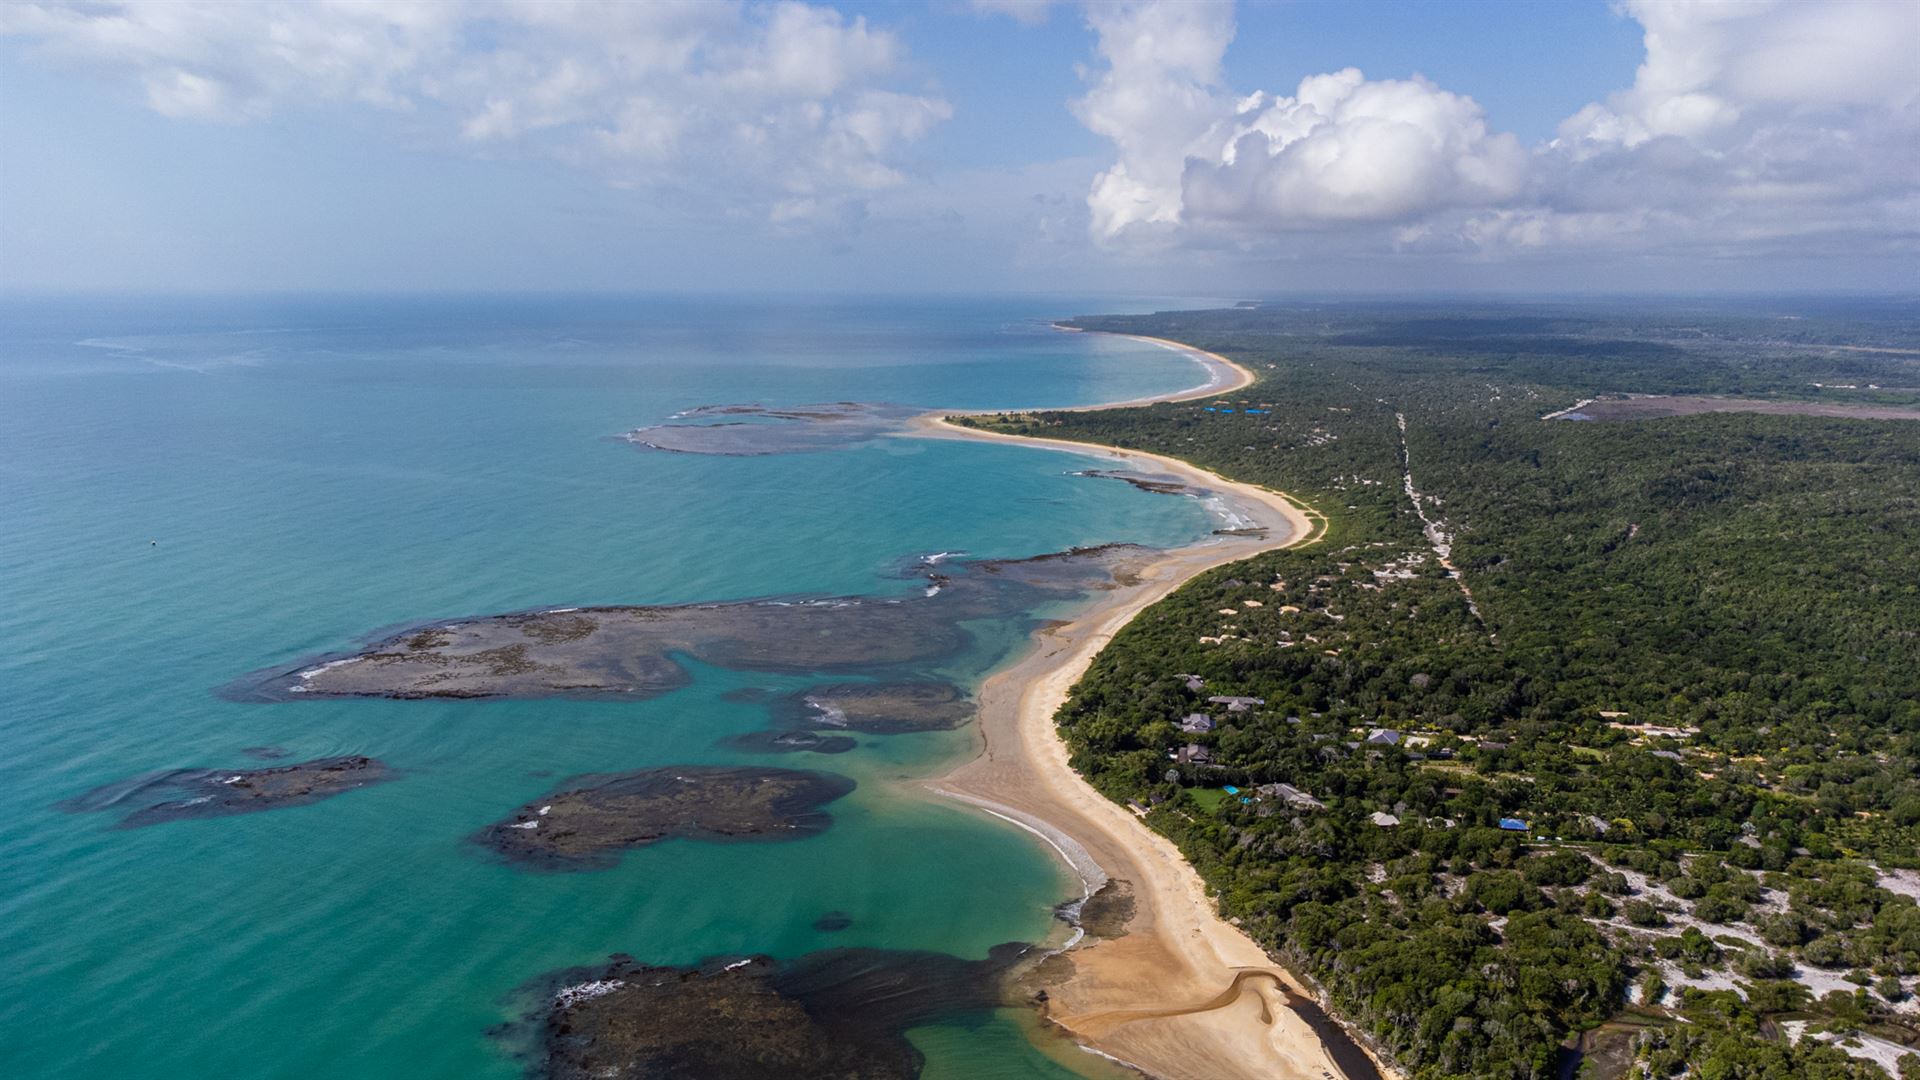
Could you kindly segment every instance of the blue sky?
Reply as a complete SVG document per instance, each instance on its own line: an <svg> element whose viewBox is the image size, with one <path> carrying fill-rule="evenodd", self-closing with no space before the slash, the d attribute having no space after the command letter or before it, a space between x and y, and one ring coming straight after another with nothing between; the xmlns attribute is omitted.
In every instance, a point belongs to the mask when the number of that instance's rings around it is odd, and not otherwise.
<svg viewBox="0 0 1920 1080"><path fill-rule="evenodd" d="M1920 36L1920 5L1843 0L1831 4L1553 3L1152 3L524 4L509 0L407 4L174 3L12 3L0 12L0 286L14 290L297 289L1094 290L1254 294L1422 290L1911 290L1920 279L1920 82L1906 56Z"/></svg>

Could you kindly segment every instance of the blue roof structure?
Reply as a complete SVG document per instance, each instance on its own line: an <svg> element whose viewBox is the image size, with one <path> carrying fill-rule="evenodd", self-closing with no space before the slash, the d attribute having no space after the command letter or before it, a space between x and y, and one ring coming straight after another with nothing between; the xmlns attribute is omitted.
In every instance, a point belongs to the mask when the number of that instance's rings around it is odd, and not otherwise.
<svg viewBox="0 0 1920 1080"><path fill-rule="evenodd" d="M1528 831L1529 827L1527 822L1516 818L1500 818L1498 824L1499 829L1511 831Z"/></svg>

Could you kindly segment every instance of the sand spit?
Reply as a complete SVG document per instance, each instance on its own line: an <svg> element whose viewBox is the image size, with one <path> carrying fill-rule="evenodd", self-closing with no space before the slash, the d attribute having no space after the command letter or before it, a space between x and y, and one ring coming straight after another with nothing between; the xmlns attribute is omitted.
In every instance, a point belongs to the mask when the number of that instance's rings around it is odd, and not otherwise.
<svg viewBox="0 0 1920 1080"><path fill-rule="evenodd" d="M1164 1078L1319 1080L1367 1072L1370 1062L1349 1060L1344 1068L1309 1022L1308 991L1246 935L1220 918L1204 884L1171 843L1094 789L1072 769L1052 719L1098 651L1138 613L1202 571L1270 549L1312 541L1318 534L1318 516L1275 491L1226 479L1174 458L1061 440L1012 436L960 427L930 413L914 422L912 432L923 437L1007 441L1071 451L1102 459L1102 468L1160 475L1221 496L1264 531L1262 535L1216 535L1196 545L1164 553L1140 570L1135 581L1105 593L1077 618L1042 629L1025 657L989 677L978 692L983 752L930 785L934 790L1006 817L1041 835L1081 876L1090 894L1111 879L1130 886L1134 909L1119 937L1089 937L1037 972L1049 1017L1094 1049ZM1210 369L1208 385L1163 400L1210 396L1250 385L1253 373L1222 357L1175 343L1149 339L1187 352Z"/></svg>

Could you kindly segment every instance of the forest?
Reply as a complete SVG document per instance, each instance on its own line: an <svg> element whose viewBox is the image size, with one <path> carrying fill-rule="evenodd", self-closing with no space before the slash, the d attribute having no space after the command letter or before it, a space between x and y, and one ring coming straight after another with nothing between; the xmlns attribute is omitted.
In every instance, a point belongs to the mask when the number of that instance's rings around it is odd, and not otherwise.
<svg viewBox="0 0 1920 1080"><path fill-rule="evenodd" d="M1149 807L1148 823L1180 845L1230 917L1306 978L1412 1077L1695 1076L1716 1078L1920 1076L1920 848L1920 422L1727 412L1623 421L1548 419L1586 400L1647 394L1910 404L1920 399L1920 314L1913 305L1581 306L1440 309L1388 304L1274 305L1073 320L1078 329L1167 337L1226 355L1258 373L1256 384L1222 399L1124 409L973 418L982 427L1159 451L1290 494L1328 519L1317 539L1206 573L1137 618L1098 657L1057 718L1076 765L1107 796ZM1198 711L1216 719L1212 732L1183 732L1178 721ZM1209 697L1256 696L1265 704L1234 713Z"/></svg>

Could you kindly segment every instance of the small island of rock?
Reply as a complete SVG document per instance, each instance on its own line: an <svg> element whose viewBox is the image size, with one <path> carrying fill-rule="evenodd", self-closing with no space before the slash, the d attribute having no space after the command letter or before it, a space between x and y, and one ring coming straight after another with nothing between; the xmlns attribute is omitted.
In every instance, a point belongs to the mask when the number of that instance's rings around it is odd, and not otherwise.
<svg viewBox="0 0 1920 1080"><path fill-rule="evenodd" d="M854 790L854 781L834 774L773 768L713 766L674 766L623 773L586 775L570 783L565 789L525 804L506 821L484 828L474 839L512 861L536 863L552 869L594 869L612 864L622 851L668 839L771 841L798 839L816 834L831 825L831 816L820 808Z"/></svg>
<svg viewBox="0 0 1920 1080"><path fill-rule="evenodd" d="M392 771L377 759L354 755L323 758L272 768L168 770L106 785L59 805L72 812L127 809L117 827L132 828L186 819L227 816L311 803L392 778Z"/></svg>
<svg viewBox="0 0 1920 1080"><path fill-rule="evenodd" d="M949 730L969 722L976 708L959 686L938 680L909 680L895 682L830 684L807 689L775 705L776 720L784 727L812 729L842 729L874 734L895 734L923 731Z"/></svg>
<svg viewBox="0 0 1920 1080"><path fill-rule="evenodd" d="M521 1030L538 1029L537 1063L529 1074L549 1080L578 1080L607 1076L749 1080L906 1080L920 1075L925 1058L903 1035L908 1029L947 1016L977 1014L1005 1003L1000 978L1027 951L1021 945L997 947L986 960L972 961L933 952L835 948L780 963L763 956L735 959L717 958L693 967L648 966L621 955L604 967L572 969L542 978L533 988L540 1002Z"/></svg>

